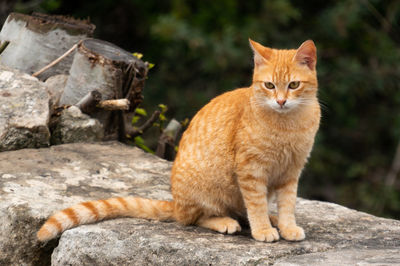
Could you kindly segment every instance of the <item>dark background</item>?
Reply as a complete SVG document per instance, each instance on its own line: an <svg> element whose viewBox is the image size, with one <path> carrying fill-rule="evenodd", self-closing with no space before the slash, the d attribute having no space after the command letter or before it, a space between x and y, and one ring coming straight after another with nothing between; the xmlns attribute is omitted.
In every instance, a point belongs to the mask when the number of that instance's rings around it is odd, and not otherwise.
<svg viewBox="0 0 400 266"><path fill-rule="evenodd" d="M89 18L97 26L95 37L112 42L131 52L144 53L143 59L156 65L150 72L146 85L144 108L150 112L161 102L170 107L167 116L179 119L191 118L201 106L220 93L251 84L252 55L248 45L249 37L267 46L281 48L297 48L305 39L314 39L318 49L318 63L317 67L320 85L319 97L323 107L322 123L310 161L303 173L299 193L303 197L334 202L381 216L400 218L400 184L395 163L395 156L400 137L400 26L400 0L346 0L330 1L310 0L306 1L272 0L268 1L254 0L186 0L107 0L87 1L57 0L7 1L1 0L0 5L0 24L4 21L10 11L28 13L35 11L46 13L71 15L78 18Z"/></svg>

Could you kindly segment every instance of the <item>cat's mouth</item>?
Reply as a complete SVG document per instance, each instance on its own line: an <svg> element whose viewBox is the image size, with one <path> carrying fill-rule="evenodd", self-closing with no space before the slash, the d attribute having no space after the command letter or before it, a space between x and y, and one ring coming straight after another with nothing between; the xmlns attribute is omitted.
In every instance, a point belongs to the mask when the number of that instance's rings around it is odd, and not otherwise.
<svg viewBox="0 0 400 266"><path fill-rule="evenodd" d="M280 113L286 113L292 110L293 109L285 106L282 107L273 107L274 110Z"/></svg>
<svg viewBox="0 0 400 266"><path fill-rule="evenodd" d="M274 104L269 106L275 111L279 113L287 113L293 110L295 108L289 104L281 106L278 104Z"/></svg>

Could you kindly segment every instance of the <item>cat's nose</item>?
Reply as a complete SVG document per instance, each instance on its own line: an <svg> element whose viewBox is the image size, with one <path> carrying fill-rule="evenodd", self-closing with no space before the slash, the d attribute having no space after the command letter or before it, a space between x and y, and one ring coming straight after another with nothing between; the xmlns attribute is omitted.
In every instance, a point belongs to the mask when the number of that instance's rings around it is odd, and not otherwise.
<svg viewBox="0 0 400 266"><path fill-rule="evenodd" d="M276 101L282 108L286 102L286 99L277 99Z"/></svg>

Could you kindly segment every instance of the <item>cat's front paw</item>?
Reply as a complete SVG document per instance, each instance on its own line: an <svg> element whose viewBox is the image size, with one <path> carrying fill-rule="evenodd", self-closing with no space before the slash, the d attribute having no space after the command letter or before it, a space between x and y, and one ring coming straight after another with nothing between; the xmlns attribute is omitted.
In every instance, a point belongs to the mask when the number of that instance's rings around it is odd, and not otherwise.
<svg viewBox="0 0 400 266"><path fill-rule="evenodd" d="M304 230L300 227L296 225L294 226L281 227L279 228L280 232L280 236L286 240L291 241L300 241L305 239L305 235Z"/></svg>
<svg viewBox="0 0 400 266"><path fill-rule="evenodd" d="M274 228L270 227L272 228L265 229L261 229L252 231L252 237L258 241L269 242L271 242L279 240L279 236L278 231Z"/></svg>

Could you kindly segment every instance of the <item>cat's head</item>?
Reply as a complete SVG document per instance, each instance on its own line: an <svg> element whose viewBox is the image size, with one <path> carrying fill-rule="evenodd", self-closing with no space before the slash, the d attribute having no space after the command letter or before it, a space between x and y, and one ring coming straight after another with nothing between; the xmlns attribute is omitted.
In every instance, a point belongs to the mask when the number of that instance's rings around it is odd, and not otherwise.
<svg viewBox="0 0 400 266"><path fill-rule="evenodd" d="M250 45L254 53L254 67L253 82L252 86L255 91L255 96L256 104L263 107L270 108L281 113L287 113L303 106L309 104L315 100L318 84L316 70L316 48L312 40L308 40L301 44L298 49L285 50L268 48L250 39Z"/></svg>

